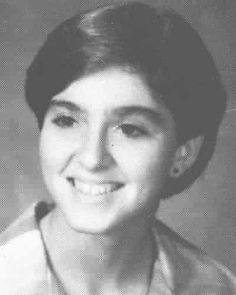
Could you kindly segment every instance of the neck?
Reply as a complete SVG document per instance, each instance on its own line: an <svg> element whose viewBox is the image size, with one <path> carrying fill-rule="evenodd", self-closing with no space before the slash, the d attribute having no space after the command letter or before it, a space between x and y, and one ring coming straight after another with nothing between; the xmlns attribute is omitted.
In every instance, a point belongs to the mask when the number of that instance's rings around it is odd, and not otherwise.
<svg viewBox="0 0 236 295"><path fill-rule="evenodd" d="M55 208L42 222L42 229L48 251L54 267L59 276L67 281L70 280L70 287L75 282L79 282L80 286L84 285L86 290L91 289L102 290L102 286L116 285L119 286L125 285L125 281L130 283L133 281L137 284L137 279L140 283L140 277L148 284L147 280L149 279L153 261L153 247L151 239L150 224L142 221L136 222L125 229L119 230L115 232L103 235L82 233L77 232L70 228ZM105 295L105 291L100 293Z"/></svg>

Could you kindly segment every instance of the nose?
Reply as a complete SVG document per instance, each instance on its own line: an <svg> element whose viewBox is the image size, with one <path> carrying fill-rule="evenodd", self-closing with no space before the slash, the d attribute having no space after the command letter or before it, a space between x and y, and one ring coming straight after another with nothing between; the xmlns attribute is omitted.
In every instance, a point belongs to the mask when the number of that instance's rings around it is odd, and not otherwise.
<svg viewBox="0 0 236 295"><path fill-rule="evenodd" d="M113 161L113 159L108 147L108 142L106 133L102 130L93 130L95 131L91 131L86 134L83 144L79 152L78 153L80 165L87 170L92 170L92 171L104 169L109 167Z"/></svg>

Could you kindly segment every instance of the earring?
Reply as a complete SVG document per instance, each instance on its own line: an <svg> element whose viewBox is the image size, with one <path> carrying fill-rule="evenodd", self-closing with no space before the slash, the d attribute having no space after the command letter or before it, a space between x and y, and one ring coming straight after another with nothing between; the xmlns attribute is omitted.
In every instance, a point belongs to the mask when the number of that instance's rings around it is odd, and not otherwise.
<svg viewBox="0 0 236 295"><path fill-rule="evenodd" d="M173 166L170 171L170 176L174 178L176 178L180 175L181 171L177 166Z"/></svg>

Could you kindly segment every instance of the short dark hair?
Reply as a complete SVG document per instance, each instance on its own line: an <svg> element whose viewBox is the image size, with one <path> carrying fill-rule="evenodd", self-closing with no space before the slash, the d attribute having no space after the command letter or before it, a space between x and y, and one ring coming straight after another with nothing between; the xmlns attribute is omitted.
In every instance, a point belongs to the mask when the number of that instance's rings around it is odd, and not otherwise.
<svg viewBox="0 0 236 295"><path fill-rule="evenodd" d="M66 88L70 83L82 77L109 67L114 66L131 69L142 76L152 92L155 100L155 93L160 94L163 102L170 110L176 123L177 137L180 144L192 138L203 135L204 141L197 160L193 166L181 177L177 180L169 179L165 192L165 197L180 192L193 183L205 168L214 151L219 125L222 119L226 103L226 94L213 60L198 34L189 23L173 11L161 9L156 9L145 4L137 2L106 6L80 13L62 23L49 34L47 40L40 49L27 71L25 87L25 94L28 104L36 116L40 129L51 98Z"/></svg>

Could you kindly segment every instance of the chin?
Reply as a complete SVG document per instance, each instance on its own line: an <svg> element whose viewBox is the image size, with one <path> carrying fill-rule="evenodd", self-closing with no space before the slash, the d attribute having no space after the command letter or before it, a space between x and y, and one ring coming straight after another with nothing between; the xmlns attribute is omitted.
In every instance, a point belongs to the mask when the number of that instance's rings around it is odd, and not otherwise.
<svg viewBox="0 0 236 295"><path fill-rule="evenodd" d="M59 207L57 214L57 222L61 224L67 230L71 229L77 233L96 234L106 234L110 233L118 227L121 226L122 222L114 219L114 214L106 212L102 212L95 210L90 211L85 209L79 208L79 211L76 207L71 210L66 210L65 208L61 208L59 204L57 204L57 208Z"/></svg>
<svg viewBox="0 0 236 295"><path fill-rule="evenodd" d="M119 228L119 227L122 228L122 226L118 224L112 223L103 223L105 222L100 223L96 222L88 221L81 222L81 221L78 222L72 220L68 221L69 226L75 231L75 232L80 233L96 235L101 235L110 234Z"/></svg>

